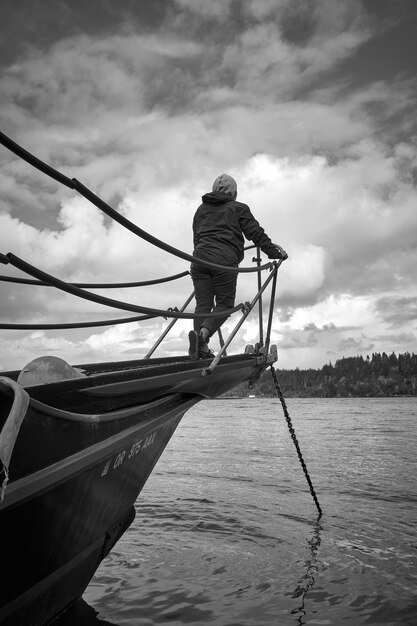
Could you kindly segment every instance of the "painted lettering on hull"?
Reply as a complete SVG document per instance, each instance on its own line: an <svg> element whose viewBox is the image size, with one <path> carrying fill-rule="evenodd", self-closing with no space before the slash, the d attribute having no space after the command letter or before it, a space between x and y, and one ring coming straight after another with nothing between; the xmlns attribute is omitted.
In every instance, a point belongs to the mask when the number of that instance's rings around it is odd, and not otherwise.
<svg viewBox="0 0 417 626"><path fill-rule="evenodd" d="M106 461L101 473L101 477L105 476L109 471L118 469L125 462L131 459L140 453L150 448L155 442L157 431L154 431L148 435L134 442L130 447L118 452L116 456Z"/></svg>

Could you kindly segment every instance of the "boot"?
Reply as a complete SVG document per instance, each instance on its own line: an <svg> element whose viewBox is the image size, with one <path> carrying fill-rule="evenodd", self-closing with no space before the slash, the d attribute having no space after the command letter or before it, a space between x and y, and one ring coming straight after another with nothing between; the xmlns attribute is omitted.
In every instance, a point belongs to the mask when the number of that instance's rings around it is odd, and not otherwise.
<svg viewBox="0 0 417 626"><path fill-rule="evenodd" d="M188 353L191 360L195 361L199 359L199 336L196 331L192 330L189 333L189 348Z"/></svg>

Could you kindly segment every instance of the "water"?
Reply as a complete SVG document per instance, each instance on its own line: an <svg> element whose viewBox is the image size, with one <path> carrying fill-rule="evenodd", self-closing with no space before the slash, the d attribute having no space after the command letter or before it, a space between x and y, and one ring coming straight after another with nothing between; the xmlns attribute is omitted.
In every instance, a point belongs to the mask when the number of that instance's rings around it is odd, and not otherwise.
<svg viewBox="0 0 417 626"><path fill-rule="evenodd" d="M325 625L352 624L417 625L417 497L415 463L417 455L417 402L416 398L362 399L289 399L287 404L303 455L324 514L320 520L301 467L278 400L250 398L204 401L192 409L184 418L139 499L136 521L98 570L84 596L84 601L66 616L64 624L112 624L130 626L204 624L220 626Z"/></svg>

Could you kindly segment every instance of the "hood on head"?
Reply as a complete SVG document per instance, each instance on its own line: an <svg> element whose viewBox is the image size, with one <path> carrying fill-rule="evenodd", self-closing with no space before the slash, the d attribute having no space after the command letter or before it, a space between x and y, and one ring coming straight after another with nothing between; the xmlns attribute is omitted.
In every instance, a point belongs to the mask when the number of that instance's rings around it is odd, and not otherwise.
<svg viewBox="0 0 417 626"><path fill-rule="evenodd" d="M235 180L230 175L222 174L216 178L213 184L212 191L215 192L220 192L228 195L235 199L237 195L237 184Z"/></svg>
<svg viewBox="0 0 417 626"><path fill-rule="evenodd" d="M202 202L208 204L222 204L233 201L233 197L225 193L216 191L214 192L209 192L202 196Z"/></svg>

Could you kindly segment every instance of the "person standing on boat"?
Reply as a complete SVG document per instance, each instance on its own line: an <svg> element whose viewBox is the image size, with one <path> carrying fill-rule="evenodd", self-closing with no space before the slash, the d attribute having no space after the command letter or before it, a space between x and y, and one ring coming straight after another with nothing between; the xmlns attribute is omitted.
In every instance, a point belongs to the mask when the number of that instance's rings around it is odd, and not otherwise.
<svg viewBox="0 0 417 626"><path fill-rule="evenodd" d="M271 259L285 259L289 257L281 247L271 241L251 212L247 205L237 201L237 182L228 174L222 174L214 180L212 191L203 195L201 204L194 215L193 224L193 237L194 249L193 256L220 265L237 267L244 257L244 236L260 248ZM192 360L214 356L208 345L210 337L218 330L228 317L205 317L206 313L223 311L234 307L236 291L237 273L208 268L192 263L191 274L194 286L196 303L195 314L202 316L194 319L194 330L189 332L189 355Z"/></svg>

